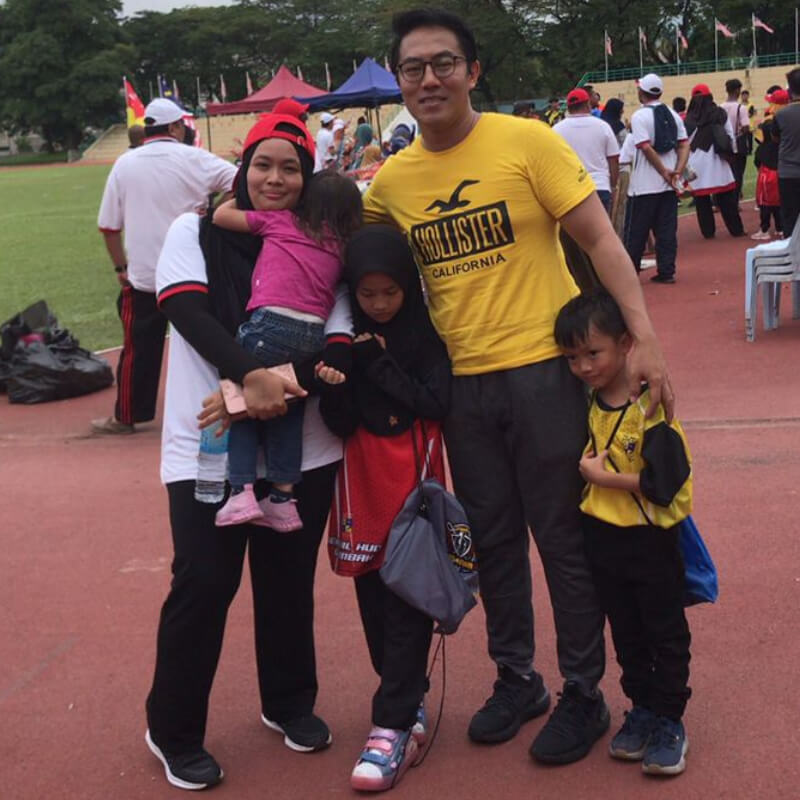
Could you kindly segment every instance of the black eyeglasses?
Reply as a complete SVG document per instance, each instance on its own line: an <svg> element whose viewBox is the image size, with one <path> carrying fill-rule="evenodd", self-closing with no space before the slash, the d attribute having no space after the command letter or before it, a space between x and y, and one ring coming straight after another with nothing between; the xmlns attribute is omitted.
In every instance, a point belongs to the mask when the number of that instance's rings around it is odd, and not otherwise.
<svg viewBox="0 0 800 800"><path fill-rule="evenodd" d="M454 73L456 65L459 61L468 61L465 57L448 53L442 53L429 60L425 60L417 58L409 58L397 66L397 74L407 83L419 83L423 78L426 67L430 64L433 74L438 78L446 78Z"/></svg>

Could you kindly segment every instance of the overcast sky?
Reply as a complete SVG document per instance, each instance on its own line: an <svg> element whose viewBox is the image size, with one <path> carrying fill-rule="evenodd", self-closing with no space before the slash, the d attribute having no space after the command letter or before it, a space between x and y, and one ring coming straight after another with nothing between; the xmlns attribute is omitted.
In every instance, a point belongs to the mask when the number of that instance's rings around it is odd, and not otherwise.
<svg viewBox="0 0 800 800"><path fill-rule="evenodd" d="M123 14L126 16L131 16L137 12L147 10L163 12L168 12L175 8L190 6L211 6L230 5L233 0L127 0L123 0Z"/></svg>

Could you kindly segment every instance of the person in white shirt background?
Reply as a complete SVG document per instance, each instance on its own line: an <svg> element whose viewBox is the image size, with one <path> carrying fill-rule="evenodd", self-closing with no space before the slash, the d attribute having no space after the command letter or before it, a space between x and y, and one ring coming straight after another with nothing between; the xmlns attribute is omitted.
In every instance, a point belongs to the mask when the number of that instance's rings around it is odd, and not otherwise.
<svg viewBox="0 0 800 800"><path fill-rule="evenodd" d="M684 123L676 113L660 102L663 86L660 76L650 73L637 82L639 102L643 105L631 117L631 132L632 144L636 148L628 191L628 202L624 242L633 263L639 269L649 231L653 232L655 240L657 274L650 279L657 283L674 283L677 252L677 191L688 160L689 146ZM663 106L673 119L673 146L665 152L656 152L656 110L658 106Z"/></svg>
<svg viewBox="0 0 800 800"><path fill-rule="evenodd" d="M739 79L733 78L725 82L727 100L719 105L726 112L733 134L733 158L731 164L737 187L737 198L741 199L742 184L747 161L750 124L747 106L740 101L742 84Z"/></svg>
<svg viewBox="0 0 800 800"><path fill-rule="evenodd" d="M566 99L568 113L566 118L556 124L553 128L571 146L594 181L597 193L606 210L610 210L612 193L616 187L619 170L619 146L611 126L601 119L592 115L590 108L591 97L583 88L576 88L569 92Z"/></svg>
<svg viewBox="0 0 800 800"><path fill-rule="evenodd" d="M155 270L160 251L170 225L181 213L205 209L209 195L230 190L237 170L233 165L203 149L183 145L186 133L184 110L166 98L156 98L145 107L145 137L142 146L127 151L117 160L109 173L99 211L98 224L121 287L117 307L123 326L123 345L117 368L117 397L113 415L92 421L92 432L102 434L126 434L134 432L134 424L154 419L167 322L157 307L155 293Z"/></svg>
<svg viewBox="0 0 800 800"><path fill-rule="evenodd" d="M333 130L334 116L328 112L323 112L320 116L320 128L316 137L316 150L314 171L318 172L327 167L327 163L333 156L333 143L334 139Z"/></svg>

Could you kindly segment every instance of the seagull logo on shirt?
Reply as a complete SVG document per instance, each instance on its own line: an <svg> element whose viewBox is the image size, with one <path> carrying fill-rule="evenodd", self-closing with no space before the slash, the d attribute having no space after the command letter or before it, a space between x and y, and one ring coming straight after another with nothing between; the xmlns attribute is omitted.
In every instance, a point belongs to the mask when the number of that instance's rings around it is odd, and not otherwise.
<svg viewBox="0 0 800 800"><path fill-rule="evenodd" d="M439 214L468 206L471 201L460 199L460 193L467 187L479 183L479 181L467 179L460 182L447 201L436 199L425 210L426 212L436 209Z"/></svg>

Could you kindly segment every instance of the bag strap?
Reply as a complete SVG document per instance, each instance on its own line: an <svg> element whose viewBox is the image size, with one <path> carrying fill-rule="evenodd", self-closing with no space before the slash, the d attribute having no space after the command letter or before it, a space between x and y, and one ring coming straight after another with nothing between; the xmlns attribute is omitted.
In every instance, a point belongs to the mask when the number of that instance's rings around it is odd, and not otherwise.
<svg viewBox="0 0 800 800"><path fill-rule="evenodd" d="M445 634L441 633L426 677L429 683L440 649L442 656L441 660L442 668L442 685L438 713L436 722L433 731L422 756L414 765L419 766L427 757L433 745L438 733L443 714L446 686L446 665Z"/></svg>
<svg viewBox="0 0 800 800"><path fill-rule="evenodd" d="M428 446L427 432L424 420L418 419L410 428L418 486L422 488L422 482L426 476L431 476L432 468ZM422 436L423 454L421 459L417 443L416 433L417 429L417 422L419 422L419 428Z"/></svg>
<svg viewBox="0 0 800 800"><path fill-rule="evenodd" d="M611 445L618 431L622 421L631 404L629 400L621 411L606 445L603 449L609 451ZM629 492L640 511L649 525L653 525L652 521L649 517L637 495L633 492ZM621 471L617 466L609 452L606 458L614 470L620 475ZM589 427L589 433L595 455L598 453L594 435ZM596 404L596 391L592 391L591 405Z"/></svg>

